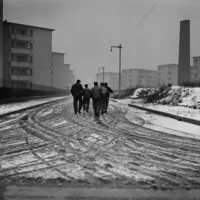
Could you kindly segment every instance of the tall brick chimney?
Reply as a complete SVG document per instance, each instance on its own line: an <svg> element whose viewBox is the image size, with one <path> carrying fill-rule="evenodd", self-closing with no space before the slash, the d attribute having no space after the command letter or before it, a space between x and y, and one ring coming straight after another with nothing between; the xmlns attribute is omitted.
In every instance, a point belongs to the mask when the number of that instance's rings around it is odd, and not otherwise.
<svg viewBox="0 0 200 200"><path fill-rule="evenodd" d="M190 81L190 20L184 20L180 22L180 36L179 51L179 55L178 72L178 83L179 85L183 83L183 82Z"/></svg>

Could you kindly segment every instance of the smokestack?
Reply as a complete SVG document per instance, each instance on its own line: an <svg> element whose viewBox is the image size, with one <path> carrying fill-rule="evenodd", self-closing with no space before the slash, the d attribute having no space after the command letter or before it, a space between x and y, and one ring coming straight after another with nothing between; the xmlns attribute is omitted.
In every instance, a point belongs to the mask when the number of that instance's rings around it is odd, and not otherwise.
<svg viewBox="0 0 200 200"><path fill-rule="evenodd" d="M184 20L180 22L180 36L179 51L179 55L178 72L178 85L179 85L187 81L190 81L190 20Z"/></svg>

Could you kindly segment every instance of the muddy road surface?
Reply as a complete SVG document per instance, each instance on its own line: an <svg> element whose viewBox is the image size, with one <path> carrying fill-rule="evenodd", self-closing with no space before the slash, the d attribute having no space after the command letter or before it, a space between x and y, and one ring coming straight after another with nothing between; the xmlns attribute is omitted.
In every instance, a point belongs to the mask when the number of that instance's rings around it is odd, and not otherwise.
<svg viewBox="0 0 200 200"><path fill-rule="evenodd" d="M22 113L9 116L0 120L0 182L5 185L34 186L53 186L76 187L112 187L117 188L122 187L158 188L162 189L179 188L183 189L200 188L200 140L166 133L164 132L152 130L143 126L145 123L141 115L135 115L130 121L127 115L130 109L135 109L124 105L120 105L114 102L110 102L108 113L103 115L99 119L95 118L91 106L89 113L74 114L72 106L72 98L55 103L51 103Z"/></svg>

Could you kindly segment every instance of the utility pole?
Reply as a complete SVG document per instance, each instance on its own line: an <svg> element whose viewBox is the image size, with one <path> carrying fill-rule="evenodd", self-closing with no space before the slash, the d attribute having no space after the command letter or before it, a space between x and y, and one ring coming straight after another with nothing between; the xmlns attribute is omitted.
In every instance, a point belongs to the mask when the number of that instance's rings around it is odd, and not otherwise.
<svg viewBox="0 0 200 200"><path fill-rule="evenodd" d="M102 68L98 68L98 70L101 69L103 69L103 84L104 82L104 71L105 67L100 67Z"/></svg>
<svg viewBox="0 0 200 200"><path fill-rule="evenodd" d="M111 50L110 50L112 53L112 48L118 48L119 50L119 97L120 99L121 87L121 51L122 47L120 43L119 46L111 46Z"/></svg>

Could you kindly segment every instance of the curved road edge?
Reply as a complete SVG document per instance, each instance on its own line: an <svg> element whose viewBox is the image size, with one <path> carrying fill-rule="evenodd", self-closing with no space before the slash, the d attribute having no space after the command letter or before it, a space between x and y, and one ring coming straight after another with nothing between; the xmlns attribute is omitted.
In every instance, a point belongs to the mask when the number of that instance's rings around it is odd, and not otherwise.
<svg viewBox="0 0 200 200"><path fill-rule="evenodd" d="M176 119L176 120L185 122L200 126L200 121L198 120L193 119L189 118L176 115L169 113L168 113L161 111L156 110L144 107L143 107L136 105L132 104L128 104L129 107L132 107L146 111L159 115L160 115L174 119ZM113 99L109 99L114 102L119 102Z"/></svg>
<svg viewBox="0 0 200 200"><path fill-rule="evenodd" d="M22 112L27 111L27 110L36 108L40 106L55 102L62 101L62 100L70 98L72 96L68 96L64 97L60 99L50 101L42 103L40 103L36 105L30 106L23 108L12 111L6 113L0 114L0 119L1 119L10 115L16 114Z"/></svg>
<svg viewBox="0 0 200 200"><path fill-rule="evenodd" d="M132 104L128 104L128 106L143 110L154 113L155 114L161 115L167 117L175 119L181 121L189 123L200 126L200 121L198 120L193 119L180 116L164 112L148 108L139 106Z"/></svg>

